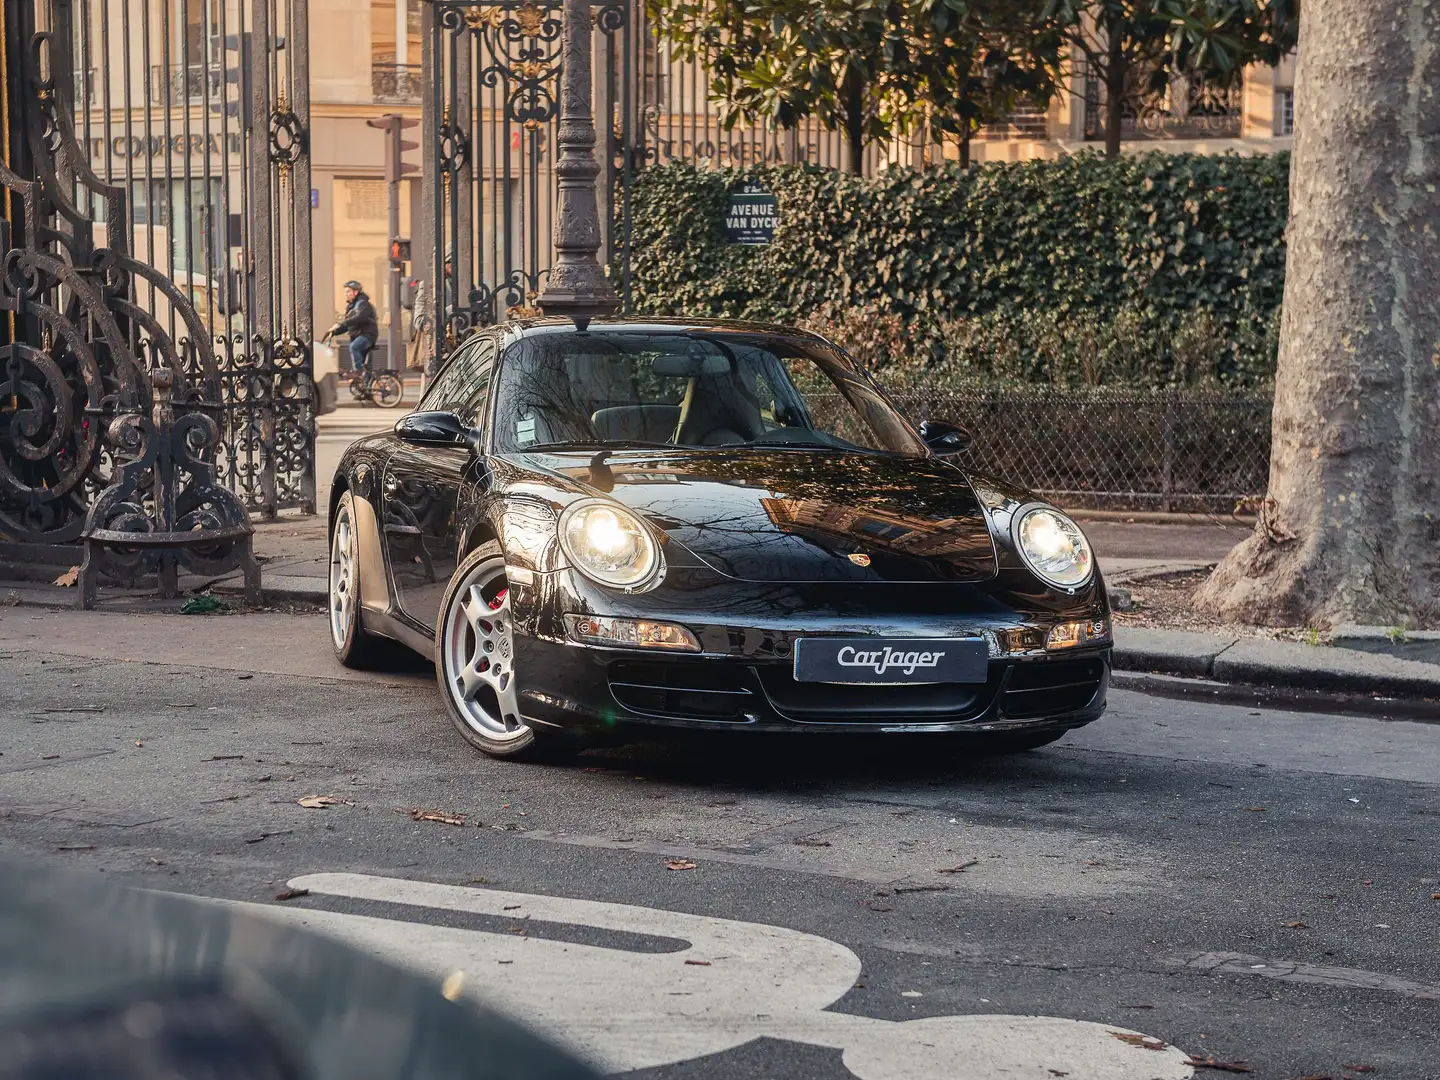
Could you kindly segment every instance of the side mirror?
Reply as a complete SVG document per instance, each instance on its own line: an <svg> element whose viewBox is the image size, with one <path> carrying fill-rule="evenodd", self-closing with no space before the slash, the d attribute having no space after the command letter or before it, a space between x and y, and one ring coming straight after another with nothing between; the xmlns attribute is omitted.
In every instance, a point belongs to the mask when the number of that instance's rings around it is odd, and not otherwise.
<svg viewBox="0 0 1440 1080"><path fill-rule="evenodd" d="M970 433L962 427L943 420L927 419L920 424L919 432L923 440L936 456L953 456L963 453L970 447L972 440Z"/></svg>
<svg viewBox="0 0 1440 1080"><path fill-rule="evenodd" d="M477 449L478 441L475 431L467 425L453 412L442 411L413 412L403 417L395 424L394 433L401 440L412 445L432 447L449 447L467 449Z"/></svg>

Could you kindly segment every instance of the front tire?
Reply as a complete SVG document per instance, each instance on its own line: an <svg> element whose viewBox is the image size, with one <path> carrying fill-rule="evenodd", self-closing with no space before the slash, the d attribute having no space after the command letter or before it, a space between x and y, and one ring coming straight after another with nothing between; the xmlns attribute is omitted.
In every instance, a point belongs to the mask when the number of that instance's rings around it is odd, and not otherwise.
<svg viewBox="0 0 1440 1080"><path fill-rule="evenodd" d="M553 750L556 737L538 739L535 730L521 717L514 661L513 623L503 554L498 543L488 542L467 556L453 575L442 602L436 636L435 667L441 693L453 724L470 745L493 757L514 760L535 760Z"/></svg>
<svg viewBox="0 0 1440 1080"><path fill-rule="evenodd" d="M381 408L388 409L398 407L404 400L404 385L402 380L394 374L387 373L376 376L372 388L373 401Z"/></svg>
<svg viewBox="0 0 1440 1080"><path fill-rule="evenodd" d="M355 513L355 500L351 492L345 491L337 507L332 533L329 584L329 618L333 648L341 664L352 669L367 670L375 667L383 648L381 640L365 630L361 622L361 609L359 575L359 539Z"/></svg>

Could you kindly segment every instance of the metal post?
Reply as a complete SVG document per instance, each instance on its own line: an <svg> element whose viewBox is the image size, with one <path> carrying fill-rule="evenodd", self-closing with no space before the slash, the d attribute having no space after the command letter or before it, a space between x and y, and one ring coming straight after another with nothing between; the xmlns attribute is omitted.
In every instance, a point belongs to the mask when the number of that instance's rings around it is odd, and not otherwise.
<svg viewBox="0 0 1440 1080"><path fill-rule="evenodd" d="M400 115L394 115L387 133L389 161L387 172L388 216L389 234L392 244L400 235L400 195L402 164L402 128ZM390 251L387 301L389 316L387 343L387 362L389 370L400 372L399 359L402 355L401 332L402 317L401 311L402 270L398 252Z"/></svg>
<svg viewBox="0 0 1440 1080"><path fill-rule="evenodd" d="M558 132L559 156L555 170L558 180L558 210L554 236L557 255L537 303L548 314L569 315L581 323L593 316L612 313L618 305L616 293L597 260L601 238L596 179L601 169L594 156L596 134L592 110L592 24L589 0L563 0L561 108Z"/></svg>

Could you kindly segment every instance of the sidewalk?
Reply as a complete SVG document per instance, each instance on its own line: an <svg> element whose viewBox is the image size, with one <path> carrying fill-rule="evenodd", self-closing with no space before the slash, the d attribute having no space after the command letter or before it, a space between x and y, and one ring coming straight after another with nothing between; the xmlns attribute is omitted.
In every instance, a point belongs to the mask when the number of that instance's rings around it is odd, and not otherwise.
<svg viewBox="0 0 1440 1080"><path fill-rule="evenodd" d="M1275 639L1247 627L1205 633L1128 625L1116 619L1114 664L1119 684L1141 685L1153 677L1204 680L1211 686L1272 687L1305 694L1433 700L1435 717L1440 720L1440 632L1410 634L1396 642L1384 628L1338 627L1324 644ZM1161 525L1106 521L1085 523L1110 586L1115 592L1146 580L1207 570L1249 531L1236 524ZM327 603L329 562L326 519L321 515L256 525L255 550L263 565L263 584L267 605L313 610ZM0 600L41 607L73 607L76 591L49 584L0 584ZM100 606L114 613L177 611L183 601L158 602L148 592L102 588ZM215 581L182 577L181 589L238 598L241 591L238 573Z"/></svg>

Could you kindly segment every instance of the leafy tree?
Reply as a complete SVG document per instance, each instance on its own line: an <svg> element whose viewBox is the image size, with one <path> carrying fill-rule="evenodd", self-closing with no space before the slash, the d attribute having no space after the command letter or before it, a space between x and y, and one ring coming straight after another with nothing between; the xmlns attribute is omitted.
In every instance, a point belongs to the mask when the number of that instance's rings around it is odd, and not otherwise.
<svg viewBox="0 0 1440 1080"><path fill-rule="evenodd" d="M726 123L767 121L786 128L809 116L846 133L849 171L860 173L866 143L917 130L960 135L963 145L975 128L1004 114L1023 96L1046 104L1054 90L1062 38L1043 14L1044 0L650 0L647 9L661 36L670 41L681 59L699 60L711 74L710 94L727 106Z"/></svg>
<svg viewBox="0 0 1440 1080"><path fill-rule="evenodd" d="M1108 157L1118 156L1121 146L1121 121L1126 100L1143 93L1163 91L1174 76L1195 73L1225 81L1235 77L1245 66L1257 62L1276 63L1295 46L1298 29L1298 0L1047 0L1044 11L1105 88L1105 149Z"/></svg>
<svg viewBox="0 0 1440 1080"><path fill-rule="evenodd" d="M1044 110L1059 87L1064 39L1057 22L1045 15L1046 0L920 0L914 6L916 70L915 87L907 116L933 136L954 135L959 139L961 166L969 166L971 137L981 126L1006 119L1020 104L1030 103Z"/></svg>
<svg viewBox="0 0 1440 1080"><path fill-rule="evenodd" d="M1440 248L1434 235L1440 203L1440 5L1416 0L1376 5L1373 0L1329 0L1306 7L1295 90L1299 125L1291 175L1292 211L1275 402L1269 490L1256 532L1230 553L1198 596L1200 606L1228 618L1266 625L1322 626L1337 623L1440 625Z"/></svg>

